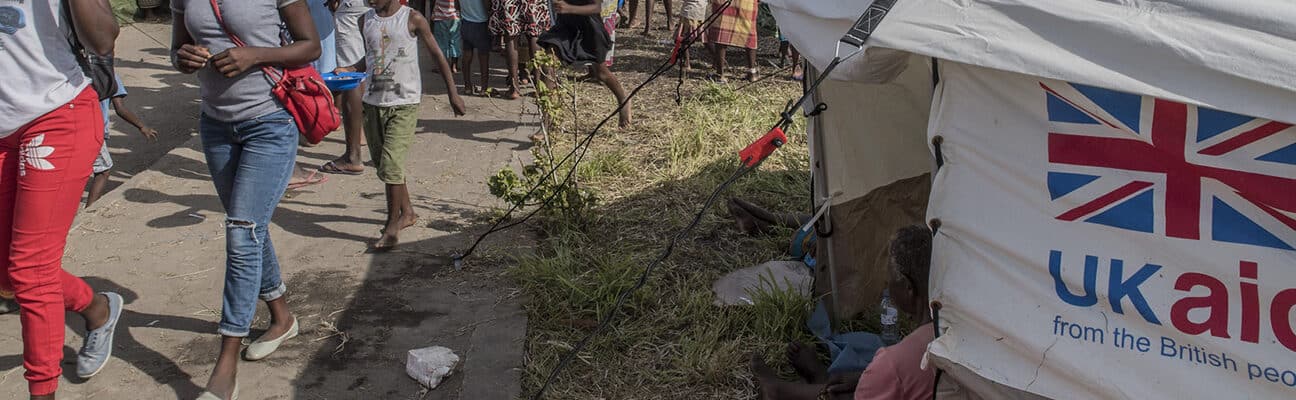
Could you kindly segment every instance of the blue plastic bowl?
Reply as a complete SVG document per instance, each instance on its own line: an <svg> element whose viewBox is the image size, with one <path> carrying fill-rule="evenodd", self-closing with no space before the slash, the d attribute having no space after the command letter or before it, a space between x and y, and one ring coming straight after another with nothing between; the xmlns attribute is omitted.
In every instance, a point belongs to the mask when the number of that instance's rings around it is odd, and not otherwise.
<svg viewBox="0 0 1296 400"><path fill-rule="evenodd" d="M329 90L336 92L348 91L358 87L367 74L356 72L345 72L338 74L330 72L321 74Z"/></svg>

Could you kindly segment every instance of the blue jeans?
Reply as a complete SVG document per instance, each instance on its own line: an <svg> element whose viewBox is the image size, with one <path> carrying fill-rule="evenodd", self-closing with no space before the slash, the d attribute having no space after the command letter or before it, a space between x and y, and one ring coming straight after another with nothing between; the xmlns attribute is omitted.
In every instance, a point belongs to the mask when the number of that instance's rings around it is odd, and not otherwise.
<svg viewBox="0 0 1296 400"><path fill-rule="evenodd" d="M223 298L223 310L219 328L219 334L232 337L247 337L255 314L258 300L271 301L283 296L287 290L280 276L280 268L268 232L268 225L293 173L299 134L293 118L284 110L267 115L242 122L223 122L203 116L200 123L200 133L204 152L215 187L227 215L226 228L227 259Z"/></svg>

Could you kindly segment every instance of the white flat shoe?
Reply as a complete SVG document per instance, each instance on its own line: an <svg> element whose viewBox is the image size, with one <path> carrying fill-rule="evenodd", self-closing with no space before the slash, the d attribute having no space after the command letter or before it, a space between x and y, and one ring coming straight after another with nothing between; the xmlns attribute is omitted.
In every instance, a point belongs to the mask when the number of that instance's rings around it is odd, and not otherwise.
<svg viewBox="0 0 1296 400"><path fill-rule="evenodd" d="M208 391L204 391L196 400L226 400L213 393ZM239 400L239 387L237 382L236 382L234 390L229 400Z"/></svg>
<svg viewBox="0 0 1296 400"><path fill-rule="evenodd" d="M244 359L248 361L258 361L264 359L276 351L283 342L296 337L299 333L299 327L297 319L294 317L292 324L288 331L279 338L272 340L266 340L258 339L249 345L244 353Z"/></svg>

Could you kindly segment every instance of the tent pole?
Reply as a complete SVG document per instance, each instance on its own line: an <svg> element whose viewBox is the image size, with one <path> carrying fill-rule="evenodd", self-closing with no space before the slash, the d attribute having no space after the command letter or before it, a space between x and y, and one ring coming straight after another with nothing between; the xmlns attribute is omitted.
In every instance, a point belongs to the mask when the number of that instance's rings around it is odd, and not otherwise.
<svg viewBox="0 0 1296 400"><path fill-rule="evenodd" d="M831 202L825 161L824 138L824 128L821 118L813 117L809 120L811 128L809 140L812 159L812 176L813 188L812 199L813 207L810 212L815 213L825 202ZM829 278L829 301L827 307L829 321L833 332L836 334L839 322L836 312L839 304L838 283L836 273L837 266L834 255L834 237L819 237L824 243L824 248L827 254L819 257L826 261ZM820 221L823 231L831 232L831 204ZM805 82L817 81L819 71L813 66L806 62L806 77ZM810 94L813 98L812 104L820 104L822 99L818 90Z"/></svg>

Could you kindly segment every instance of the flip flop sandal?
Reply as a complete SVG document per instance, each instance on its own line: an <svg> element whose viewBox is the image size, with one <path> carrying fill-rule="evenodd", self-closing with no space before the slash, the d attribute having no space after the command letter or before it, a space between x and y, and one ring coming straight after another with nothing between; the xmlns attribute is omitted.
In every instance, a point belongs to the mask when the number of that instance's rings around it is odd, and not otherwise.
<svg viewBox="0 0 1296 400"><path fill-rule="evenodd" d="M318 168L319 172L330 174L335 174L356 176L364 174L364 170L356 171L343 169L338 167L335 161L330 161Z"/></svg>
<svg viewBox="0 0 1296 400"><path fill-rule="evenodd" d="M294 183L290 183L287 188L289 190L296 190L305 187L315 185L322 184L328 181L328 176L320 174L320 171L311 171L307 176L305 181Z"/></svg>

